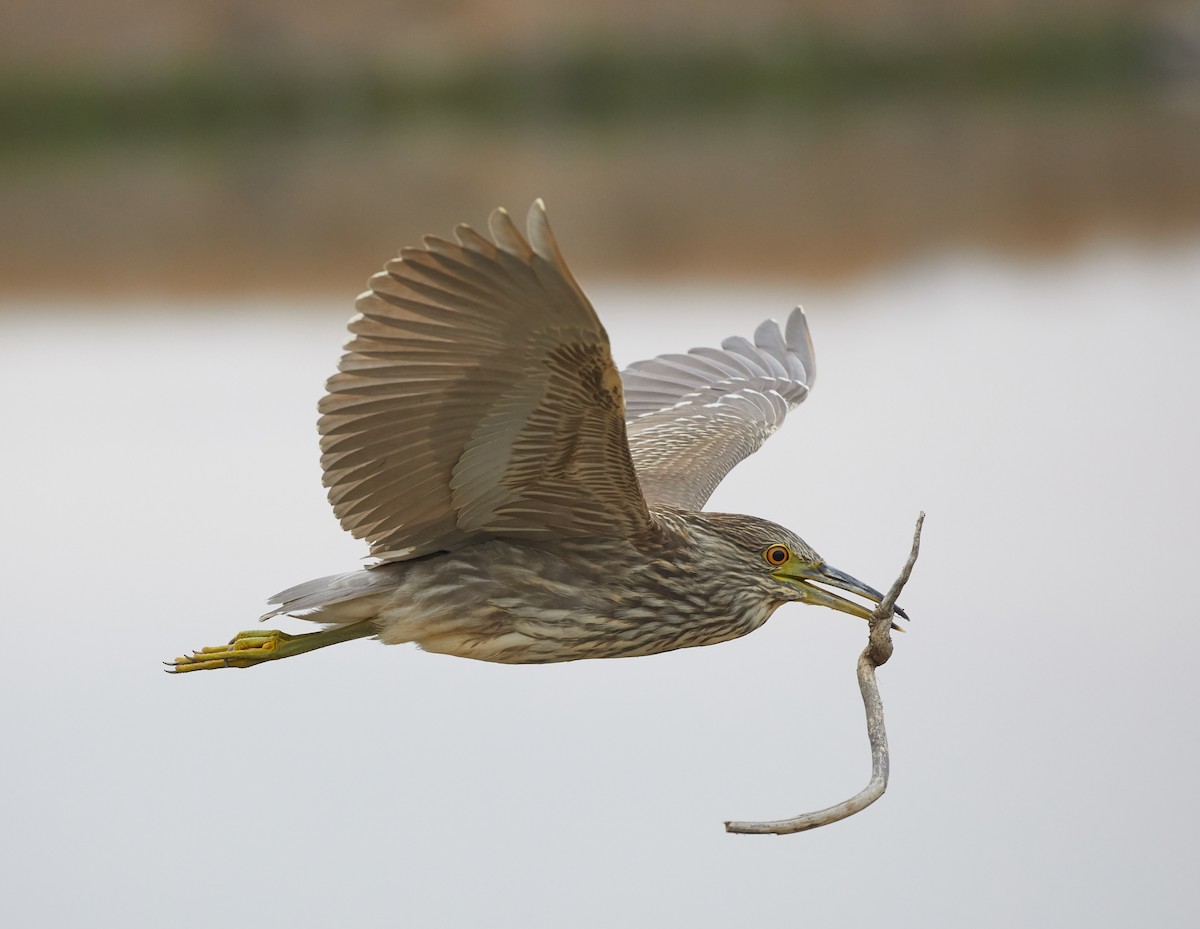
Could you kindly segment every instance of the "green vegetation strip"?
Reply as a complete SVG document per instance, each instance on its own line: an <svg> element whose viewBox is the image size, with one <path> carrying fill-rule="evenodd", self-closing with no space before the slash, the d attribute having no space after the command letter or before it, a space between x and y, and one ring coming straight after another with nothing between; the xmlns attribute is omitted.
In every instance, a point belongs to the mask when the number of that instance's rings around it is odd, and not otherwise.
<svg viewBox="0 0 1200 929"><path fill-rule="evenodd" d="M614 44L589 46L537 60L485 60L437 73L411 73L379 67L314 71L299 65L266 67L242 60L195 62L164 73L119 76L114 73L36 74L0 73L0 134L9 150L84 147L134 135L221 137L249 132L284 133L314 128L354 128L412 119L560 121L618 121L772 108L791 110L839 109L883 98L932 95L1011 96L1024 100L1142 90L1156 81L1158 40L1138 24L1113 22L1000 37L965 45L922 51L900 51L853 45L812 37L777 37L768 48L639 50Z"/></svg>

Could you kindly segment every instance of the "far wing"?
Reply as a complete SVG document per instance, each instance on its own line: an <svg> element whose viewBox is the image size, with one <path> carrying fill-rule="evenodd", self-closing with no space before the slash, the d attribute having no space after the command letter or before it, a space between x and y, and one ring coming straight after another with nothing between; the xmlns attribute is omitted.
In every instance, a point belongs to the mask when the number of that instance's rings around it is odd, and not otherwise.
<svg viewBox="0 0 1200 929"><path fill-rule="evenodd" d="M784 334L772 319L757 328L754 344L739 336L724 340L721 349L696 348L685 354L665 355L631 365L621 375L625 391L626 421L630 450L646 502L701 510L726 473L752 453L781 425L787 413L806 397L816 375L812 347L804 314L798 307L789 317Z"/></svg>

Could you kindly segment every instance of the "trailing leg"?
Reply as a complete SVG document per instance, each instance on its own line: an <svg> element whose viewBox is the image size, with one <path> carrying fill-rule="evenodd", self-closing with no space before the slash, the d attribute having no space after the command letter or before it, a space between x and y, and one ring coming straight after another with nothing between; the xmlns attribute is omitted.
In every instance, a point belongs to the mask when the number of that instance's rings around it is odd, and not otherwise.
<svg viewBox="0 0 1200 929"><path fill-rule="evenodd" d="M231 667L246 668L268 661L289 657L353 639L375 635L378 631L372 619L311 633L293 635L276 630L251 630L238 633L227 645L203 648L189 655L179 657L168 663L168 670L173 673Z"/></svg>

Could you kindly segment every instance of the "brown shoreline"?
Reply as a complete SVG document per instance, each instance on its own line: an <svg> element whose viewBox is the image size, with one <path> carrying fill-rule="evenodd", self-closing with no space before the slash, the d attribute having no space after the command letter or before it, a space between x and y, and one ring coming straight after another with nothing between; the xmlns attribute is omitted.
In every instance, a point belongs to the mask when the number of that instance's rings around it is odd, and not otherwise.
<svg viewBox="0 0 1200 929"><path fill-rule="evenodd" d="M836 280L947 248L1025 255L1053 253L1095 239L1118 237L1175 239L1200 233L1200 119L1167 106L1058 103L1023 107L945 102L887 106L820 119L772 112L722 121L603 127L464 128L432 124L360 134L245 140L195 151L178 144L114 147L82 157L6 166L0 181L0 294L94 295L137 293L182 295L347 293L397 249L428 232L448 233L457 220L480 224L494 204L521 211L534 196L543 196L575 267L591 276Z"/></svg>

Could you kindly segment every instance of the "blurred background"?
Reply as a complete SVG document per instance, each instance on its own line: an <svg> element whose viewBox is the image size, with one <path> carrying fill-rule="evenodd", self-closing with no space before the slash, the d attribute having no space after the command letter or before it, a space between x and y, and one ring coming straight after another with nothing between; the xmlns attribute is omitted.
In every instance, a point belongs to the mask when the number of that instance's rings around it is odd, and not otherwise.
<svg viewBox="0 0 1200 929"><path fill-rule="evenodd" d="M556 2L552 1L8 0L0 14L0 387L8 399L0 436L0 554L7 650L0 686L0 923L24 926L707 926L773 923L952 926L1193 926L1197 683L1187 663L1200 647L1192 605L1200 514L1200 397L1193 374L1200 326L1200 8L1189 0L805 0ZM354 295L396 249L505 205L517 214L543 196L565 255L607 326L618 362L717 342L805 304L822 370L814 393L778 436L722 484L711 507L766 516L794 528L836 566L882 588L902 565L917 512L927 511L925 549L902 603L915 618L880 677L894 753L891 791L869 811L825 830L781 839L724 835L724 818L777 818L840 801L864 784L870 765L853 671L864 629L834 613L791 606L746 640L645 659L510 669L359 642L254 670L167 678L159 662L249 627L275 589L354 566L365 549L336 528L320 486L314 407L334 366Z"/></svg>
<svg viewBox="0 0 1200 929"><path fill-rule="evenodd" d="M622 277L844 278L947 249L976 248L1009 255L1057 254L1098 238L1178 239L1200 224L1196 80L1200 25L1195 3L1139 0L926 0L699 2L620 0L601 5L560 4L552 0L427 2L235 0L197 2L9 0L0 32L0 236L0 280L8 293L349 293L397 246L505 204L546 198L583 274Z"/></svg>

